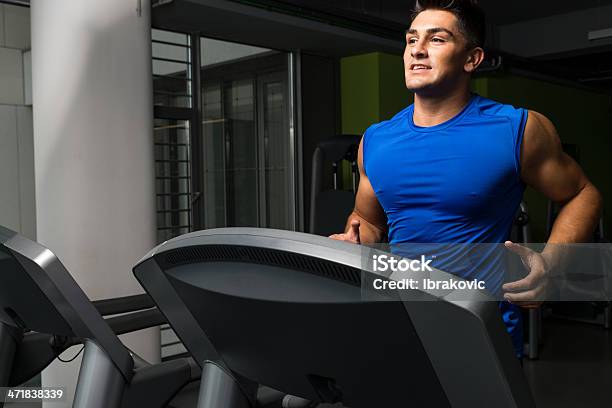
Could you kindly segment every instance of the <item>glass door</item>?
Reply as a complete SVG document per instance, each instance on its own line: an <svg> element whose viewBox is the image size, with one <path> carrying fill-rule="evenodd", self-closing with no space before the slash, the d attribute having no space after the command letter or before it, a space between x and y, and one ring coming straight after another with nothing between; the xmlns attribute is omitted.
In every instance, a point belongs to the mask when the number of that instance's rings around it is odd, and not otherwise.
<svg viewBox="0 0 612 408"><path fill-rule="evenodd" d="M214 40L208 48L212 52L217 52L218 57L208 56L212 63L202 68L202 169L203 193L202 197L204 228L231 227L265 227L295 230L295 209L292 151L293 145L290 141L288 54L251 47L233 44L225 50L222 41ZM207 45L202 43L202 56L207 56ZM227 53L238 53L228 60ZM227 59L220 61L222 55Z"/></svg>

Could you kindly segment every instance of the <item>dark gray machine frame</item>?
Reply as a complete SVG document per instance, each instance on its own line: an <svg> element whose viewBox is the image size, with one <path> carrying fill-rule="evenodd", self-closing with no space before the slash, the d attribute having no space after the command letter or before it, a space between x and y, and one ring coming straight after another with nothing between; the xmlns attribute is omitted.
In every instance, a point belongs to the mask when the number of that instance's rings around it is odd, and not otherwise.
<svg viewBox="0 0 612 408"><path fill-rule="evenodd" d="M362 284L377 277L392 281L398 278L372 271L367 261L364 268L362 247L312 235L285 231L247 228L225 228L191 233L163 243L146 255L134 269L134 273L203 370L199 408L239 408L255 406L256 378L277 382L264 385L317 402L342 402L352 408L378 406L375 398L380 398L381 406L395 406L411 404L460 408L489 407L535 407L534 401L501 320L497 303L485 291L473 291L471 301L452 292L402 291L401 300L382 302L364 295ZM359 346L363 352L363 369L348 374L359 381L363 375L364 385L342 392L333 385L335 378L292 372L269 374L270 367L291 356L291 351L274 356L275 349L252 339L270 329L283 336L283 343L293 347L296 357L304 353L312 357L305 364L316 358L316 352L324 353L319 337L325 338L330 349L342 349L337 343L347 327L346 320L357 321L364 312L363 338L355 337L345 346ZM399 346L391 334L410 333L405 350L413 353L401 368L393 367L397 362L389 358L389 370L377 360L379 371L374 373L366 354ZM261 314L262 330L246 339L236 335L244 325L251 325L242 315L254 318L254 309L272 311L276 316L285 307L288 318L278 328L265 322L268 316ZM377 325L386 335L378 337L366 328L365 315L383 320L388 316L376 314L392 303L388 308L402 318L401 325ZM321 334L298 319L309 315L309 303L320 320ZM407 380L402 390L374 389L364 379L378 378L377 386L398 387L397 374ZM266 354L267 367L256 367L240 364L240 358L256 360L258 354ZM284 389L278 385L285 381L306 384L302 377L308 377L314 391L303 388ZM434 279L462 280L435 269L429 276ZM326 362L348 363L343 356L326 354ZM207 297L219 300L228 310L209 302ZM308 300L299 292L302 286L308 293ZM284 287L291 287L294 292L290 294L282 292ZM427 397L421 395L428 390L436 391ZM222 339L231 341L230 351ZM233 331L231 336L224 336L226 331ZM306 338L320 347L306 343ZM335 307L344 302L345 308Z"/></svg>
<svg viewBox="0 0 612 408"><path fill-rule="evenodd" d="M0 387L17 385L40 370L69 345L82 343L85 348L73 406L77 408L102 408L128 406L162 407L187 383L199 377L200 369L186 358L155 365L145 365L122 344L108 321L101 317L101 313L88 298L58 259L49 249L10 230L0 226ZM150 326L130 323L129 316L116 317L117 335ZM120 308L118 302L108 301L100 307L111 313L117 312ZM155 319L147 319L152 325L159 324ZM24 370L23 365L34 366ZM152 313L144 312L150 317Z"/></svg>
<svg viewBox="0 0 612 408"><path fill-rule="evenodd" d="M312 156L311 190L310 199L310 214L309 233L327 236L344 229L344 222L354 208L355 196L358 184L358 174L357 157L358 147L361 139L361 135L338 135L319 142ZM352 176L352 191L338 189L338 182L339 164L345 159L351 164ZM331 187L325 181L327 170L331 170L332 180Z"/></svg>

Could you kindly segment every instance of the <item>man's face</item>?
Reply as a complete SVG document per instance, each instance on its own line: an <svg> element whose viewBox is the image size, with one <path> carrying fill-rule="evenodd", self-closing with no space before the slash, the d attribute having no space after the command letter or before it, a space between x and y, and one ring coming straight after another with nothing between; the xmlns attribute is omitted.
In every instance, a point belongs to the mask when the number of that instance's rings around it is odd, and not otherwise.
<svg viewBox="0 0 612 408"><path fill-rule="evenodd" d="M468 53L466 47L467 42L463 34L458 30L458 21L452 13L441 10L427 10L418 14L406 34L406 46L404 54L405 80L407 88L413 92L438 93L452 87L464 71L464 67Z"/></svg>

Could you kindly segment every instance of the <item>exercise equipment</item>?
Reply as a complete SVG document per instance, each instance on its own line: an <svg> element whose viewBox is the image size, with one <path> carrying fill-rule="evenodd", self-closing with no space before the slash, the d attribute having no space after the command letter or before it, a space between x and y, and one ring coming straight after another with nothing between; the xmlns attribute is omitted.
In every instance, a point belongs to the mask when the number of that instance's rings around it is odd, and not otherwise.
<svg viewBox="0 0 612 408"><path fill-rule="evenodd" d="M199 401L199 408L232 408L257 406L258 386L263 385L314 403L341 403L351 408L413 406L462 407L534 407L534 402L500 317L497 302L482 290L465 292L413 290L388 293L369 290L374 279L397 280L395 276L372 271L369 260L376 250L313 235L284 231L247 228L227 228L194 232L168 241L155 248L134 267L134 274L151 297L203 371ZM436 270L423 276L438 280L461 281L458 277Z"/></svg>
<svg viewBox="0 0 612 408"><path fill-rule="evenodd" d="M165 323L163 316L157 311L148 296L138 296L101 301L94 305L87 297L58 259L49 249L10 230L0 226L0 387L19 385L38 373L70 345L84 344L84 351L73 407L101 408L145 406L150 407L163 407L187 384L199 378L200 369L191 359L179 359L154 365L148 364L132 353L120 342L117 335ZM129 313L104 320L101 315L119 314Z"/></svg>
<svg viewBox="0 0 612 408"><path fill-rule="evenodd" d="M314 234L326 236L343 231L345 227L346 220L353 210L358 183L358 177L357 154L361 136L353 135L337 135L318 144L313 154L312 165L310 216L310 226L309 231ZM339 181L339 170L343 161L349 162L351 170L351 190L341 189ZM326 180L326 170L331 170L332 180Z"/></svg>

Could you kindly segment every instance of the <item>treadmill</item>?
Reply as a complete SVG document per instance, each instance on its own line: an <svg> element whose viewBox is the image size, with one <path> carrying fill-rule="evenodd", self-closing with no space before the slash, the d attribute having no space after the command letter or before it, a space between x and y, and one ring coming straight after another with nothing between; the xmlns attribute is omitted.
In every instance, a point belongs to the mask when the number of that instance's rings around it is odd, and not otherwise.
<svg viewBox="0 0 612 408"><path fill-rule="evenodd" d="M308 234L258 228L222 228L195 232L172 239L156 247L134 267L134 274L151 297L203 371L198 404L200 408L237 408L257 406L258 387L265 386L301 398L313 405L319 403L339 403L352 408L415 406L464 408L485 407L535 407L534 401L501 319L497 302L484 291L454 292L416 290L379 293L369 290L374 279L397 280L399 276L373 271L367 260L378 250ZM462 280L443 271L435 270L427 275L434 279Z"/></svg>
<svg viewBox="0 0 612 408"><path fill-rule="evenodd" d="M37 374L71 345L84 344L84 352L73 407L78 408L109 408L142 406L164 408L176 394L189 383L199 379L200 369L191 359L178 359L158 364L148 364L124 346L117 335L163 324L165 320L146 295L91 302L56 256L49 249L15 232L0 226L0 387L17 387ZM123 315L104 319L101 315L118 315ZM0 407L2 407L4 395L0 395Z"/></svg>

